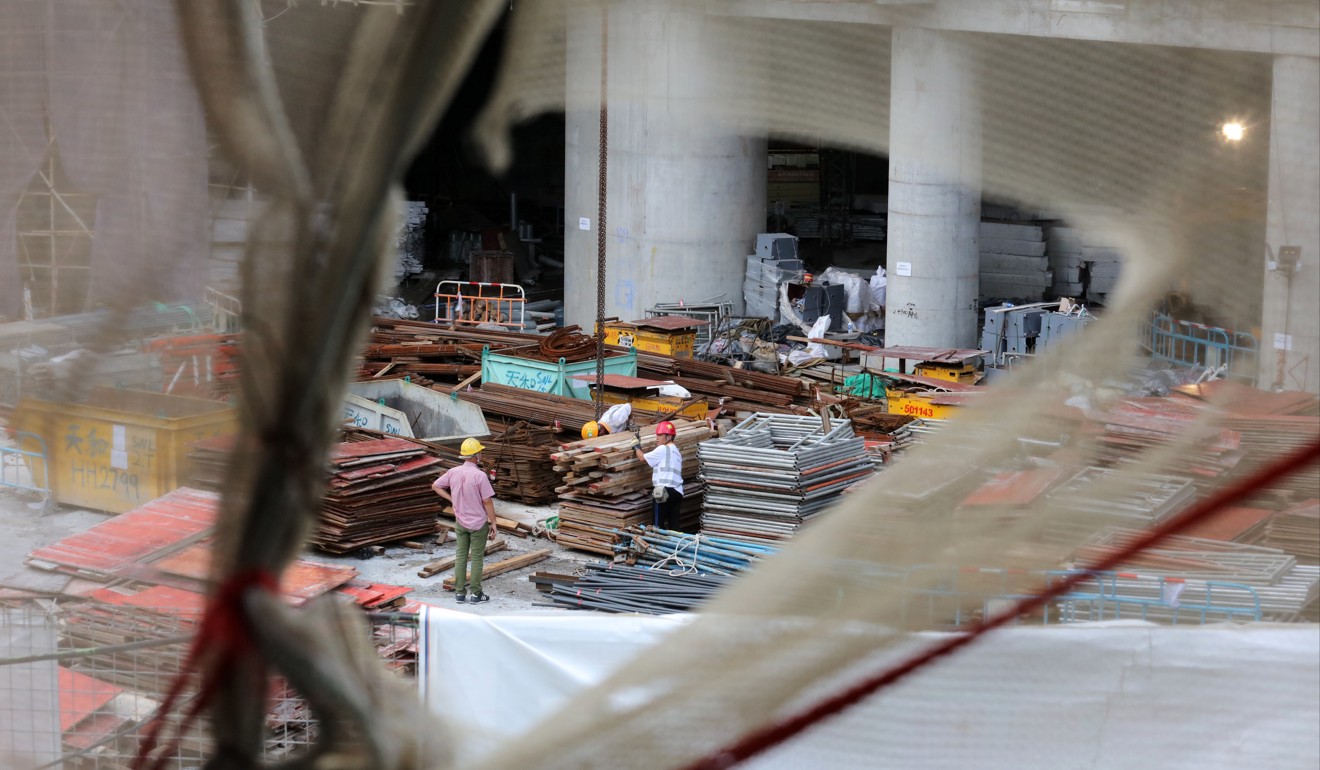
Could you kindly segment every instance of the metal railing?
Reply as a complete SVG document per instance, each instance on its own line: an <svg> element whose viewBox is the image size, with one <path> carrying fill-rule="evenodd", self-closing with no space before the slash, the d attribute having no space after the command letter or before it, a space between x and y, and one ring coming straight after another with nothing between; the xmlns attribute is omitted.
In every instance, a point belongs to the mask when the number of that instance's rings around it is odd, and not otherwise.
<svg viewBox="0 0 1320 770"><path fill-rule="evenodd" d="M45 442L40 436L24 431L10 431L14 441L14 446L0 445L0 488L14 489L39 495L43 503L49 504L51 500L51 491L49 481L49 456ZM36 448L25 449L25 443Z"/></svg>
<svg viewBox="0 0 1320 770"><path fill-rule="evenodd" d="M992 568L952 568L919 565L896 573L905 593L904 618L934 629L958 629L1005 612L1018 602L1078 573L1087 576L1074 589L1041 608L1035 614L1014 620L1016 624L1033 623L1047 625L1122 619L1137 619L1164 624L1261 621L1265 615L1259 591L1245 584L1213 580L1200 580L1112 571L1064 570L1044 571Z"/></svg>
<svg viewBox="0 0 1320 770"><path fill-rule="evenodd" d="M435 322L453 327L492 324L515 330L524 329L526 297L524 289L517 284L450 281L438 282L435 294Z"/></svg>
<svg viewBox="0 0 1320 770"><path fill-rule="evenodd" d="M1143 327L1142 344L1152 358L1181 368L1204 369L1222 373L1226 376L1255 381L1260 342L1250 334L1173 318L1155 311Z"/></svg>

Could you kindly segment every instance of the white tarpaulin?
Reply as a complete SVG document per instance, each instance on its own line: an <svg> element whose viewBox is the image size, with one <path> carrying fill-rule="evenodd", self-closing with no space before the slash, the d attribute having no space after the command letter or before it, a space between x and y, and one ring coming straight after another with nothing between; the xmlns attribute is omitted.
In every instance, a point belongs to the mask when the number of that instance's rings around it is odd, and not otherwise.
<svg viewBox="0 0 1320 770"><path fill-rule="evenodd" d="M1317 625L1160 627L1127 623L1005 629L823 723L746 766L755 769L813 767L1087 769L1104 768L1316 768L1320 760L1320 629ZM421 681L426 705L465 737L459 748L464 765L479 762L505 742L545 718L582 689L594 685L685 623L683 616L645 617L572 614L484 617L429 607L423 618ZM926 632L863 667L873 671L943 636ZM857 682L857 673L836 683ZM621 709L631 704L620 692Z"/></svg>

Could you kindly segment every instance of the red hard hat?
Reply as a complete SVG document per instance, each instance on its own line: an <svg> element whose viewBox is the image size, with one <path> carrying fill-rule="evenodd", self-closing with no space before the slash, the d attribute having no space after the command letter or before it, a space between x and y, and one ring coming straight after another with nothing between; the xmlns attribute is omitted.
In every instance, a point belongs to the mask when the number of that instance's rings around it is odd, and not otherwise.
<svg viewBox="0 0 1320 770"><path fill-rule="evenodd" d="M658 423L655 431L656 435L663 435L676 436L676 429L672 422L667 421L663 421Z"/></svg>

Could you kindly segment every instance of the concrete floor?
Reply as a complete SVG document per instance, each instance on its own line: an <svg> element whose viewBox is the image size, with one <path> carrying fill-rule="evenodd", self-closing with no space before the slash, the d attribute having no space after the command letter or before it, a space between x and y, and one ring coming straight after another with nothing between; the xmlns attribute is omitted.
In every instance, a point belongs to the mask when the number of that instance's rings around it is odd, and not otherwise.
<svg viewBox="0 0 1320 770"><path fill-rule="evenodd" d="M385 554L365 559L309 551L304 557L314 561L352 567L358 571L361 579L413 588L410 598L452 609L483 615L533 611L560 612L569 611L540 605L550 603L526 578L538 570L570 575L598 557L567 550L543 538L520 538L503 535L509 542L508 550L488 556L487 565L521 553L542 548L552 548L551 557L532 566L484 580L484 592L491 596L491 601L478 605L457 604L453 593L444 590L441 583L453 570L427 578L417 577L420 566L455 553L454 540L442 545L431 545L427 551L396 546L388 547ZM26 566L23 562L32 550L86 530L109 518L107 514L52 505L46 508L26 494L0 486L0 585L41 591L58 592L70 581L67 576ZM497 500L496 507L501 516L530 523L555 515L555 507L533 507Z"/></svg>

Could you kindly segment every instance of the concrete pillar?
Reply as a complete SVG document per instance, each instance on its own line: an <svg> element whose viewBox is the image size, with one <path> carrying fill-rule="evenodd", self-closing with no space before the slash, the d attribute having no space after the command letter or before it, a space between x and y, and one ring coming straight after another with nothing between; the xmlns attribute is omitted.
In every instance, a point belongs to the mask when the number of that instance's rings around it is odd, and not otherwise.
<svg viewBox="0 0 1320 770"><path fill-rule="evenodd" d="M1290 273L1266 266L1263 306L1259 386L1266 389L1277 388L1320 392L1320 317L1317 313L1317 300L1320 296L1320 100L1320 59L1281 55L1274 60L1270 138L1267 224L1266 223L1267 259L1277 258L1285 247L1300 247L1300 269Z"/></svg>
<svg viewBox="0 0 1320 770"><path fill-rule="evenodd" d="M741 312L745 260L765 222L766 139L741 136L722 125L717 109L729 86L721 77L732 68L722 59L718 39L708 33L700 15L650 10L646 3L622 2L610 6L608 51L609 104L606 316L640 319L655 302L697 302L723 294ZM599 13L585 11L570 17L568 28L565 175L565 321L590 329L596 316L597 226L601 22Z"/></svg>
<svg viewBox="0 0 1320 770"><path fill-rule="evenodd" d="M981 110L971 55L958 34L912 28L894 28L892 48L888 238L888 295L885 344L969 348L976 345L979 258L978 254L982 137Z"/></svg>

